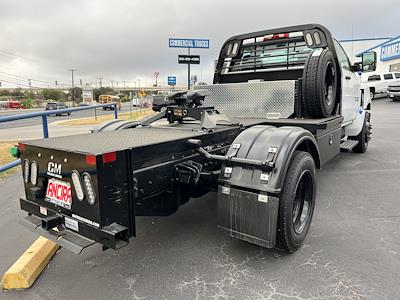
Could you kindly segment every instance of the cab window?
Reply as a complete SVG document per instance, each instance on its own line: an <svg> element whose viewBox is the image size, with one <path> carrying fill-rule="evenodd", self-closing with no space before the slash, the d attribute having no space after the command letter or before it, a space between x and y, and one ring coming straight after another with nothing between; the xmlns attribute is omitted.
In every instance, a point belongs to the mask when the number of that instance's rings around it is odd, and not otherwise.
<svg viewBox="0 0 400 300"><path fill-rule="evenodd" d="M388 80L393 79L393 75L391 74L385 74L383 75L385 80Z"/></svg>
<svg viewBox="0 0 400 300"><path fill-rule="evenodd" d="M350 65L349 60L345 52L340 44L334 39L333 40L333 41L335 49L338 59L339 63L343 69L344 68L350 70Z"/></svg>
<svg viewBox="0 0 400 300"><path fill-rule="evenodd" d="M400 73L394 73L396 79L400 78Z"/></svg>
<svg viewBox="0 0 400 300"><path fill-rule="evenodd" d="M380 75L372 75L368 77L368 81L380 81L381 79Z"/></svg>

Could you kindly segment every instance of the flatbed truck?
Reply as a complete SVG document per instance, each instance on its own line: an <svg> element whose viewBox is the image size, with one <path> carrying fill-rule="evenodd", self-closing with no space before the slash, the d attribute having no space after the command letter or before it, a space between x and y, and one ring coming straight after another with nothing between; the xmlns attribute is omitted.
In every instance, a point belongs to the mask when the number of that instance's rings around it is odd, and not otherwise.
<svg viewBox="0 0 400 300"><path fill-rule="evenodd" d="M76 253L96 243L101 244L104 249L118 249L128 244L137 231L136 218L143 216L166 216L174 213L192 198L197 198L213 191L217 193L218 211L218 227L229 236L268 248L276 247L292 253L302 246L310 227L316 200L316 171L342 151L366 152L370 138L369 93L365 93L357 72L360 66L351 65L344 51L326 28L316 23L257 32L231 37L222 45L215 71L213 83L190 91L176 91L167 97L174 103L155 115L140 121L112 121L98 126L89 134L25 141L18 143L18 154L21 159L25 194L20 200L21 209L29 213L23 222L41 235Z"/></svg>

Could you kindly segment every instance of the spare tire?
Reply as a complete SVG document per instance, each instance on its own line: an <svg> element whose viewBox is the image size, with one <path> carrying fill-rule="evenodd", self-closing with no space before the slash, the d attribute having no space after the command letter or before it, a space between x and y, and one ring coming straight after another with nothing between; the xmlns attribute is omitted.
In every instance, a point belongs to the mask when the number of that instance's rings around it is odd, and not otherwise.
<svg viewBox="0 0 400 300"><path fill-rule="evenodd" d="M310 53L305 63L305 66L303 72L303 82L302 86L303 100L307 115L313 118L318 118L329 117L332 113L334 109L336 100L336 95L338 87L336 64L332 52L328 49L316 49Z"/></svg>

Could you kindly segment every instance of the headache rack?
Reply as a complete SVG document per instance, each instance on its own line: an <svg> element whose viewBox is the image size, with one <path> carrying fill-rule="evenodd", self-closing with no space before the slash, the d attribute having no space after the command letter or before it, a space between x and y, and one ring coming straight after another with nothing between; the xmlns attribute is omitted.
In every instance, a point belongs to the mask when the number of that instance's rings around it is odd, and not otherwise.
<svg viewBox="0 0 400 300"><path fill-rule="evenodd" d="M246 40L242 41L238 53L235 57L226 57L221 70L221 74L225 74L244 73L266 71L297 69L302 69L311 50L305 43L303 36L297 36L292 38L279 38L260 42L256 42L256 38L253 38L254 42Z"/></svg>

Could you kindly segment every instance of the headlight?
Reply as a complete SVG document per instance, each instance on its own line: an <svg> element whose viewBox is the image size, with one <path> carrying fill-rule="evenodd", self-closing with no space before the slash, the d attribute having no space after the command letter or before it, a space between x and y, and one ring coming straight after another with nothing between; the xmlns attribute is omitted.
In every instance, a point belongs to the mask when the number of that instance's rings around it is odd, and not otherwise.
<svg viewBox="0 0 400 300"><path fill-rule="evenodd" d="M38 170L38 166L37 162L33 161L31 164L30 173L30 180L33 185L36 185L37 183Z"/></svg>
<svg viewBox="0 0 400 300"><path fill-rule="evenodd" d="M25 159L24 162L24 182L27 183L29 182L30 168L30 163L28 159Z"/></svg>
<svg viewBox="0 0 400 300"><path fill-rule="evenodd" d="M83 182L87 199L87 200L90 205L94 205L96 200L96 198L93 186L91 177L89 173L84 173L83 176Z"/></svg>
<svg viewBox="0 0 400 300"><path fill-rule="evenodd" d="M83 191L81 182L78 171L74 170L71 175L71 176L75 190L77 196L79 201L82 201L84 198L84 193Z"/></svg>

